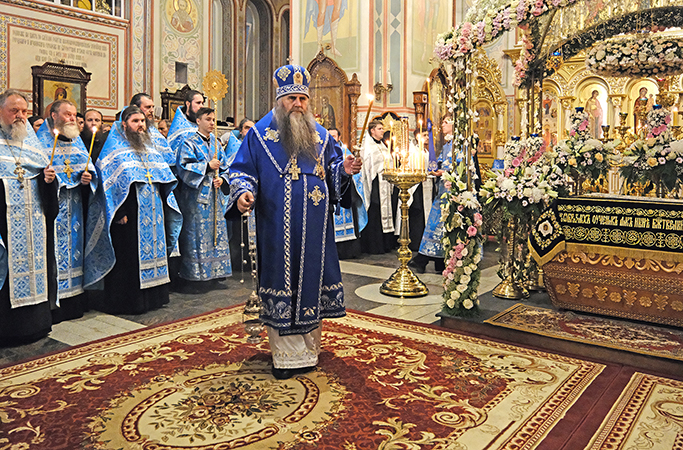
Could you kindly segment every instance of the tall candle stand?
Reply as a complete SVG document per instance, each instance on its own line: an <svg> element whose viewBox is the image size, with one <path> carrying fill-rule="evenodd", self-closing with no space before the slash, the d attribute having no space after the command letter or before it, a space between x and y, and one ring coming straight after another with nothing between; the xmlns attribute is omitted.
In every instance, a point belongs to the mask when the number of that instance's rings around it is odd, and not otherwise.
<svg viewBox="0 0 683 450"><path fill-rule="evenodd" d="M408 246L410 242L409 233L409 207L408 202L410 198L409 188L427 179L426 168L422 149L410 153L408 134L408 121L406 117L401 121L395 154L385 165L383 175L384 179L398 187L401 204L401 227L398 241L400 245L398 252L399 268L379 287L382 294L397 297L419 297L426 296L429 291L425 284L408 268L407 263L411 259L412 253Z"/></svg>

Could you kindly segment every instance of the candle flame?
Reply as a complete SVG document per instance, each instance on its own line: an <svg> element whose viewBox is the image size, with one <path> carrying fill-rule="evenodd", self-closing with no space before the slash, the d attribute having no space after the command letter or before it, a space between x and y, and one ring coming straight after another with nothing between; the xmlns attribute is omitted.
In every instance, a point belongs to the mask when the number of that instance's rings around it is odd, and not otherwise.
<svg viewBox="0 0 683 450"><path fill-rule="evenodd" d="M95 134L96 134L97 130L97 127L93 127L92 129L92 133Z"/></svg>
<svg viewBox="0 0 683 450"><path fill-rule="evenodd" d="M53 130L54 132L56 138L60 133L59 130L56 129L56 128Z"/></svg>
<svg viewBox="0 0 683 450"><path fill-rule="evenodd" d="M374 94L372 94L368 93L367 95L366 93L366 99L367 97L368 101L373 101L375 97Z"/></svg>

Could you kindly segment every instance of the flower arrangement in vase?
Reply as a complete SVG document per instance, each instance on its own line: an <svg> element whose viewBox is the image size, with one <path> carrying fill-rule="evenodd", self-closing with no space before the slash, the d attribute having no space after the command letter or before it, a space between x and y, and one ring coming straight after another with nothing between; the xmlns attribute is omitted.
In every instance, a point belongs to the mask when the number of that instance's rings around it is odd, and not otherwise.
<svg viewBox="0 0 683 450"><path fill-rule="evenodd" d="M672 120L671 113L660 105L654 105L646 117L646 134L644 139L638 139L624 152L624 156L620 159L621 163L620 174L629 184L641 183L645 186L644 193L649 193L652 189L660 187L668 191L673 191L681 187L683 180L683 141L674 141L671 132L671 126ZM663 191L659 189L658 195L664 195Z"/></svg>

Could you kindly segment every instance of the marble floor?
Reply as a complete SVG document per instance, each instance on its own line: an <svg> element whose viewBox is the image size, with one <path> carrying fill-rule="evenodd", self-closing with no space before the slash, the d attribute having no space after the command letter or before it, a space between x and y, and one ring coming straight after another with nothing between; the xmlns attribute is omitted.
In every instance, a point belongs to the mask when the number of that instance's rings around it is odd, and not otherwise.
<svg viewBox="0 0 683 450"><path fill-rule="evenodd" d="M171 292L169 304L159 309L139 315L124 315L114 316L91 310L81 318L56 324L49 336L34 343L16 347L0 348L0 367L59 351L81 344L154 325L185 318L222 308L244 303L252 290L250 274L237 271L221 282L197 283L186 283ZM429 287L429 295L419 298L398 298L386 296L379 292L380 284L389 277L399 265L395 252L383 255L364 255L360 258L340 262L345 290L345 298L347 308L393 318L408 320L428 324L439 324L438 314L441 310L441 275L436 273L432 263L428 264L426 273L417 275ZM501 281L497 275L498 265L498 256L495 242L488 242L484 247L484 256L481 263L482 271L479 293L483 297L479 316L462 320L464 325L479 326L487 319L519 302L547 308L553 308L548 295L544 293L535 293L528 299L517 301L498 299L488 293Z"/></svg>

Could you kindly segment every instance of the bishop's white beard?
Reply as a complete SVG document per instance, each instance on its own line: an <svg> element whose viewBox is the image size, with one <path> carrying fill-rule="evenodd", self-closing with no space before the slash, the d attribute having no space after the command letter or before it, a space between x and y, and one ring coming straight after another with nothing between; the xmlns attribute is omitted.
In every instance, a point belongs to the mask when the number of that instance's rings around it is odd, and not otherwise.
<svg viewBox="0 0 683 450"><path fill-rule="evenodd" d="M317 159L316 144L318 140L314 116L310 111L303 112L293 111L288 114L281 101L278 100L274 113L278 131L282 140L283 146L290 157L300 155L309 158L314 161Z"/></svg>
<svg viewBox="0 0 683 450"><path fill-rule="evenodd" d="M13 142L17 142L21 143L27 138L28 132L26 127L26 123L19 119L10 125L0 122L0 126L5 136Z"/></svg>
<svg viewBox="0 0 683 450"><path fill-rule="evenodd" d="M68 122L61 126L60 134L66 137L67 139L72 140L76 138L76 137L80 135L78 124L72 122Z"/></svg>

